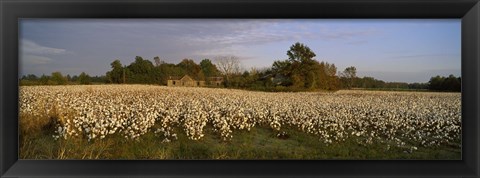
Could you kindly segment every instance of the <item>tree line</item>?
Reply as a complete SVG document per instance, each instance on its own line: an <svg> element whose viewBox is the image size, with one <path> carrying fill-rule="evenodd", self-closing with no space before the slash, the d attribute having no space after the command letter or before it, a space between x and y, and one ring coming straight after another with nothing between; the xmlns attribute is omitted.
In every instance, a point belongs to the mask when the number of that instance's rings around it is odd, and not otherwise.
<svg viewBox="0 0 480 178"><path fill-rule="evenodd" d="M85 85L94 84L100 84L105 83L105 76L93 76L93 77L83 72L78 75L71 76L69 75L64 76L62 73L57 71L58 72L54 72L50 74L52 75L46 75L44 74L39 77L33 74L30 74L22 76L19 82L20 85L58 85L79 84Z"/></svg>
<svg viewBox="0 0 480 178"><path fill-rule="evenodd" d="M96 76L92 77L84 72L77 76L64 76L59 72L53 72L50 76L46 75L39 77L32 74L24 76L20 79L20 85L54 85L77 84L100 84L104 83L121 84L153 84L166 85L168 80L174 77L179 77L188 75L195 80L205 81L208 85L213 77L223 77L223 87L265 91L305 91L351 89L356 88L385 89L404 89L423 90L446 91L461 91L461 78L451 75L447 77L439 76L432 77L429 82L425 83L386 82L370 77L357 77L356 72L356 67L350 66L339 72L335 64L324 61L319 61L314 58L316 55L309 47L301 43L297 42L291 46L287 53L288 59L274 61L271 67L261 69L253 68L249 70L242 70L241 63L238 57L234 56L217 56L213 61L209 59L202 59L198 65L193 59L184 59L177 64L168 63L162 60L158 56L153 58L153 62L140 56L136 56L134 61L128 65L124 65L119 60L115 60L110 64L111 70L106 72L105 76Z"/></svg>
<svg viewBox="0 0 480 178"><path fill-rule="evenodd" d="M168 80L172 77L180 77L186 75L188 75L195 80L200 80L208 82L211 77L216 77L221 76L220 72L210 59L204 59L198 64L191 59L183 59L180 63L176 64L167 63L163 61L158 57L154 57L155 64L148 60L144 59L140 56L136 56L135 61L127 66L122 64L119 60L115 60L110 64L112 69L106 73L106 83L127 84L155 84L166 85Z"/></svg>
<svg viewBox="0 0 480 178"><path fill-rule="evenodd" d="M437 75L437 76L431 78L429 82L423 83L414 82L416 83L397 82L387 82L380 80L378 80L372 77L355 77L354 82L353 88L381 89L387 89L410 90L423 90L436 91L440 91L461 92L461 77L455 77L454 75L450 75L447 77Z"/></svg>

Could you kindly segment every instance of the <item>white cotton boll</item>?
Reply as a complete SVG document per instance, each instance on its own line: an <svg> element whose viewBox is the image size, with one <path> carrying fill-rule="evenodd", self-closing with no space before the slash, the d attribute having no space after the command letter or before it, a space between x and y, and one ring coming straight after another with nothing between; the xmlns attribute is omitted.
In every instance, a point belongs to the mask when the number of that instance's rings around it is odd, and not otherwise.
<svg viewBox="0 0 480 178"><path fill-rule="evenodd" d="M110 134L115 134L113 130L117 129L128 138L137 138L151 131L159 131L151 128L156 125L167 130L173 127L182 127L190 139L201 140L204 135L203 129L207 125L212 124L213 130L221 134L222 138L231 138L236 130L241 129L249 130L258 125L270 125L273 129L278 130L285 126L290 126L304 132L329 138L326 142L333 143L352 136L363 136L368 137L363 143L371 143L379 140L397 139L419 141L418 145L424 146L453 143L459 136L461 132L461 99L459 94L433 93L361 91L340 91L333 93L272 93L203 88L173 88L156 86L136 85L107 85L103 86L68 86L56 88L51 86L40 86L34 90L22 90L21 96L28 95L36 96L29 99L20 99L29 103L19 103L21 113L28 111L42 111L33 115L40 117L49 114L44 112L55 111L52 105L37 110L38 104L32 101L43 100L52 102L58 99L57 108L62 110L61 117L68 118L67 113L76 113L73 119L67 119L65 126L59 127L54 132L64 138L68 135L84 132L88 135L92 132L97 138ZM169 133L165 133L171 140L175 137ZM75 97L68 98L70 93L76 93ZM431 138L442 141L433 143ZM85 87L91 87L89 93Z"/></svg>

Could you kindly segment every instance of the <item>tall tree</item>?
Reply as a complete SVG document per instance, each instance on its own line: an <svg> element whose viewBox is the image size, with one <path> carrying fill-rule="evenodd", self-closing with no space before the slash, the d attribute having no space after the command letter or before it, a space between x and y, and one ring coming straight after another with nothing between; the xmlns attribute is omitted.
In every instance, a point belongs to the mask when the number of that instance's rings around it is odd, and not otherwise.
<svg viewBox="0 0 480 178"><path fill-rule="evenodd" d="M281 74L285 76L289 76L291 73L292 72L291 65L292 64L291 61L287 60L277 60L279 61L274 61L274 63L272 65L272 70L274 73Z"/></svg>
<svg viewBox="0 0 480 178"><path fill-rule="evenodd" d="M201 66L197 64L191 59L183 59L177 66L184 70L185 72L185 73L191 77L198 80L204 80L204 75L201 69Z"/></svg>
<svg viewBox="0 0 480 178"><path fill-rule="evenodd" d="M218 76L220 72L219 71L216 65L213 64L210 59L203 59L200 63L201 69L206 77L213 77Z"/></svg>
<svg viewBox="0 0 480 178"><path fill-rule="evenodd" d="M82 84L87 85L91 83L91 77L89 75L84 72L83 72L79 75L78 80L80 84Z"/></svg>
<svg viewBox="0 0 480 178"><path fill-rule="evenodd" d="M40 83L44 85L49 84L50 78L50 77L44 74L42 74L42 75L39 79Z"/></svg>
<svg viewBox="0 0 480 178"><path fill-rule="evenodd" d="M231 76L235 74L240 74L241 72L240 60L239 59L237 56L230 55L228 56L217 56L215 60L216 60L217 66L219 70L222 74L226 76L226 80L228 81L230 77Z"/></svg>
<svg viewBox="0 0 480 178"><path fill-rule="evenodd" d="M290 60L291 60L294 62L302 62L310 60L312 60L316 55L309 47L301 43L297 42L291 46L289 51L287 51L287 54Z"/></svg>
<svg viewBox="0 0 480 178"><path fill-rule="evenodd" d="M434 77L431 77L430 81L429 82L429 89L432 90L442 90L442 84L445 79L445 78L438 75Z"/></svg>
<svg viewBox="0 0 480 178"><path fill-rule="evenodd" d="M60 72L56 71L58 72L53 72L51 75L51 79L54 83L55 81L55 84L61 85L65 85L67 82L67 78L62 75L61 72Z"/></svg>
<svg viewBox="0 0 480 178"><path fill-rule="evenodd" d="M460 92L461 90L461 79L459 76L458 78L451 74L447 77L439 76L432 77L428 83L428 89L432 90L443 91L453 91Z"/></svg>
<svg viewBox="0 0 480 178"><path fill-rule="evenodd" d="M210 59L204 59L200 62L200 66L203 74L204 74L206 83L209 84L210 84L210 77L218 77L220 73L220 72L216 66L216 65L213 64Z"/></svg>
<svg viewBox="0 0 480 178"><path fill-rule="evenodd" d="M151 61L147 60L145 60L140 56L135 56L135 61L128 66L127 65L128 70L125 73L130 74L129 77L130 80L129 83L154 83L153 77L153 69L154 67Z"/></svg>
<svg viewBox="0 0 480 178"><path fill-rule="evenodd" d="M29 80L34 81L39 79L36 75L32 74L28 74L28 75L25 76L25 75L20 79L24 80Z"/></svg>
<svg viewBox="0 0 480 178"><path fill-rule="evenodd" d="M343 78L344 76L347 80L347 88L352 88L354 84L356 76L356 72L357 72L355 67L353 66L349 67L348 67L344 70L343 74Z"/></svg>
<svg viewBox="0 0 480 178"><path fill-rule="evenodd" d="M325 62L324 65L326 75L326 79L325 79L327 84L327 88L326 89L330 90L334 90L338 89L339 81L338 82L338 77L336 76L337 72L337 67L333 64L334 63L330 64L327 62Z"/></svg>
<svg viewBox="0 0 480 178"><path fill-rule="evenodd" d="M333 90L337 89L338 81L336 75L337 69L334 64L330 64L326 62L319 62L312 58L316 56L316 55L309 47L301 43L297 43L293 44L287 52L288 58L287 60L274 61L272 65L272 72L275 74L277 81L283 81L281 82L276 82L286 86L293 86L294 88L317 89Z"/></svg>
<svg viewBox="0 0 480 178"><path fill-rule="evenodd" d="M112 68L112 70L107 72L106 75L110 83L121 83L125 82L123 81L124 75L123 77L125 70L124 72L124 68L119 60L117 60L119 59L115 60L110 64Z"/></svg>
<svg viewBox="0 0 480 178"><path fill-rule="evenodd" d="M161 61L160 57L156 56L157 57L154 57L155 66L157 67L161 65L161 64L165 62Z"/></svg>

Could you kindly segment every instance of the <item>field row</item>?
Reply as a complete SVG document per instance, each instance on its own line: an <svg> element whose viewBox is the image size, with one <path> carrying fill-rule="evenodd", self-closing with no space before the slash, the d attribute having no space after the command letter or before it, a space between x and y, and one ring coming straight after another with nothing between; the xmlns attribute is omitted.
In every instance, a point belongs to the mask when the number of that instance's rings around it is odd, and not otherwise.
<svg viewBox="0 0 480 178"><path fill-rule="evenodd" d="M333 93L304 92L294 93L271 93L224 89L170 87L142 85L95 85L91 86L21 86L20 91L20 123L23 130L28 130L31 123L45 124L52 123L55 130L53 137L57 139L84 138L89 140L102 139L113 134L120 134L127 139L136 139L148 132L155 132L165 143L175 140L180 129L191 140L201 140L204 135L204 129L211 128L225 141L230 140L236 130L249 130L255 126L270 127L281 137L287 135L281 128L285 127L294 128L316 136L319 140L327 144L343 141L348 138L356 138L360 144L369 144L380 141L388 146L408 147L415 151L419 145L425 147L445 145L460 147L461 129L461 93L451 93L360 91L340 91Z"/></svg>

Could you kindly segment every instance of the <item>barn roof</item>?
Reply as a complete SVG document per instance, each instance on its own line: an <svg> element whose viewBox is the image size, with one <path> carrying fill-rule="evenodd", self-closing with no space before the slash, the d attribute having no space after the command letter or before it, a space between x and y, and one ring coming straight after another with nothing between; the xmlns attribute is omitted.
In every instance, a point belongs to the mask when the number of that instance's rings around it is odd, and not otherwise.
<svg viewBox="0 0 480 178"><path fill-rule="evenodd" d="M178 76L170 76L169 75L168 80L179 80L182 78Z"/></svg>
<svg viewBox="0 0 480 178"><path fill-rule="evenodd" d="M170 76L169 75L168 80L175 80L190 81L198 81L196 80L188 75L184 75L183 77L177 76ZM199 81L201 80L197 80Z"/></svg>
<svg viewBox="0 0 480 178"><path fill-rule="evenodd" d="M192 78L187 75L185 75L179 80L186 81L194 81Z"/></svg>

